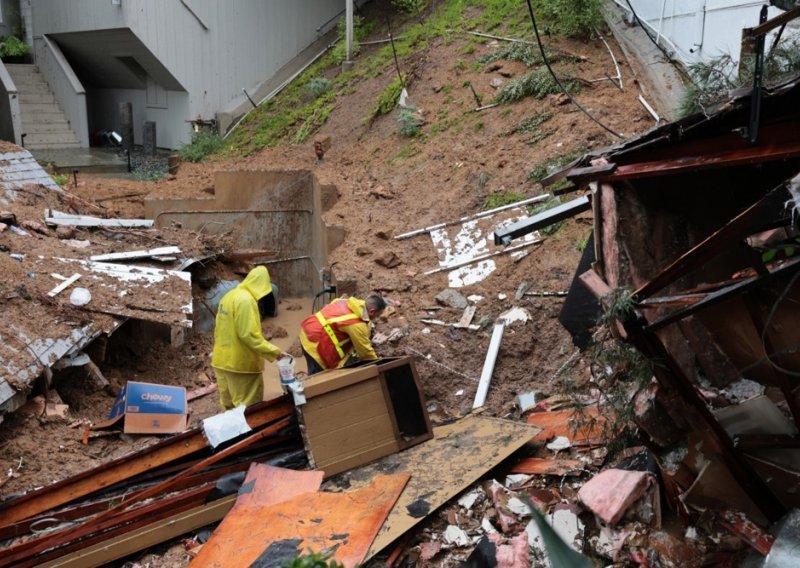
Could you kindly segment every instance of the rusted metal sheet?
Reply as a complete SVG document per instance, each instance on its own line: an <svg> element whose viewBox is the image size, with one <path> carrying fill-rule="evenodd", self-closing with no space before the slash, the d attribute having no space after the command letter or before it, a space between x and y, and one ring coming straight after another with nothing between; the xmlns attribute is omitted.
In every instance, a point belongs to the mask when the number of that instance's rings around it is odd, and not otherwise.
<svg viewBox="0 0 800 568"><path fill-rule="evenodd" d="M407 474L377 475L369 485L353 491L333 493L319 492L307 492L285 499L280 498L280 487L274 491L269 487L258 487L270 483L269 475L254 478L253 492L240 495L237 505L201 551L192 565L207 567L244 568L260 563L278 562L278 549L282 548L289 559L307 549L319 552L336 549L332 558L350 568L362 563L372 541L409 479ZM262 523L253 522L257 519L264 519Z"/></svg>
<svg viewBox="0 0 800 568"><path fill-rule="evenodd" d="M0 517L4 526L68 503L167 463L171 462L207 448L208 443L199 427L168 439L143 450L123 457L93 469L44 487L12 500L0 504ZM289 415L293 412L293 405L288 397L284 397L249 407L246 412L248 424L254 429Z"/></svg>
<svg viewBox="0 0 800 568"><path fill-rule="evenodd" d="M239 546L253 540L253 535L263 525L254 523L254 519L266 519L262 514L263 509L306 493L314 493L318 491L324 475L323 471L297 471L252 463L235 505L205 544L192 563L195 566L227 566L231 556L238 556ZM242 565L249 566L250 562Z"/></svg>

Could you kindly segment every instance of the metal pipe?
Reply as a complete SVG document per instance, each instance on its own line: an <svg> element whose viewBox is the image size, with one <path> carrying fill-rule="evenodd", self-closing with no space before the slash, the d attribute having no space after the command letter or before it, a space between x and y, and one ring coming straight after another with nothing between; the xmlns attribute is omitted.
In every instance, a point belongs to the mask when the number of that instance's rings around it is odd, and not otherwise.
<svg viewBox="0 0 800 568"><path fill-rule="evenodd" d="M446 227L464 223L470 221L492 216L496 213L517 207L542 201L554 197L549 194L545 194L506 205L502 206L473 215L463 217L457 220L442 223L411 231L395 236L393 240L403 240L415 236L431 232Z"/></svg>
<svg viewBox="0 0 800 568"><path fill-rule="evenodd" d="M542 240L533 240L499 250L498 250L450 265L442 266L424 272L423 275L428 275L445 271L451 270L465 266L503 254L510 253L535 244L540 244Z"/></svg>

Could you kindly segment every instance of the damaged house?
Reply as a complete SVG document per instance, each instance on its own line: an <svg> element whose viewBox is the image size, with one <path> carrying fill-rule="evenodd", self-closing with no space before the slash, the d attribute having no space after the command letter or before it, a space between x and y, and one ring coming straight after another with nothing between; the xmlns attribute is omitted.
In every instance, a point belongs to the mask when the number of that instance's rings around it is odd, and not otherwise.
<svg viewBox="0 0 800 568"><path fill-rule="evenodd" d="M594 264L579 278L613 316L612 330L650 360L655 378L634 400L637 425L652 449L661 456L665 485L672 506L688 515L689 510L710 510L722 516L736 510L765 527L800 505L797 488L800 478L800 456L797 439L800 416L797 382L800 372L798 305L800 299L797 212L800 197L799 82L795 80L764 92L759 114L751 112L755 102L749 94L734 99L710 116L698 115L664 126L610 149L583 157L547 182L568 179L578 188L590 188L595 231Z"/></svg>

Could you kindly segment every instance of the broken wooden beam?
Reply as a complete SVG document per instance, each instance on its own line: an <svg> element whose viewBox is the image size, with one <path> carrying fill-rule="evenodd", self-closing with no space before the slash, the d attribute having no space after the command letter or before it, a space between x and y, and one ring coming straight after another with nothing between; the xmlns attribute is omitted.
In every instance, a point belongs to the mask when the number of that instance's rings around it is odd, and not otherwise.
<svg viewBox="0 0 800 568"><path fill-rule="evenodd" d="M61 225L87 227L122 228L133 228L137 227L148 228L153 226L154 221L147 219L108 219L90 216L80 215L73 215L46 208L45 213L45 223L48 225Z"/></svg>
<svg viewBox="0 0 800 568"><path fill-rule="evenodd" d="M0 503L0 517L4 526L68 503L157 467L187 456L209 447L201 428L196 428L167 439L142 451L130 454L74 476L30 492L20 497ZM251 406L246 411L247 423L255 429L281 418L292 414L294 406L287 396Z"/></svg>
<svg viewBox="0 0 800 568"><path fill-rule="evenodd" d="M54 297L67 288L80 278L82 274L76 273L70 277L65 280L52 289L47 295L50 297Z"/></svg>
<svg viewBox="0 0 800 568"><path fill-rule="evenodd" d="M488 349L473 405L473 410L483 406L485 402L490 384L505 327L505 320L499 319L495 324Z"/></svg>

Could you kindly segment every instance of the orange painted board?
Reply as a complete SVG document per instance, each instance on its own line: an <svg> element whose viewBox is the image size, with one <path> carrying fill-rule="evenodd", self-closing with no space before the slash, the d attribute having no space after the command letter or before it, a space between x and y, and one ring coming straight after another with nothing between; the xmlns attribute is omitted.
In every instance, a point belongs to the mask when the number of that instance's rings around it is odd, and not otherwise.
<svg viewBox="0 0 800 568"><path fill-rule="evenodd" d="M514 473L540 475L566 475L570 474L579 475L582 469L585 469L585 465L582 461L573 459L526 458L517 463L509 472Z"/></svg>
<svg viewBox="0 0 800 568"><path fill-rule="evenodd" d="M537 426L542 429L531 441L541 443L546 442L557 436L567 437L573 445L591 445L602 443L608 426L606 416L600 414L596 407L588 407L579 411L574 409L544 412L534 412L528 416L527 422Z"/></svg>
<svg viewBox="0 0 800 568"><path fill-rule="evenodd" d="M236 502L193 561L194 566L230 566L230 557L235 551L240 539L246 539L258 524L259 510L306 493L314 493L318 491L324 475L324 471L300 471L253 463L250 467Z"/></svg>
<svg viewBox="0 0 800 568"><path fill-rule="evenodd" d="M316 552L335 550L332 558L350 568L363 562L375 536L411 477L407 474L377 475L370 484L354 491L333 493L321 492L309 492L267 505L246 505L228 514L223 524L228 524L228 519L238 517L235 528L223 531L221 526L203 547L192 565L207 567L244 568L253 565L270 546L288 543L297 550L298 555L310 549ZM239 498L244 502L249 501L246 494Z"/></svg>

